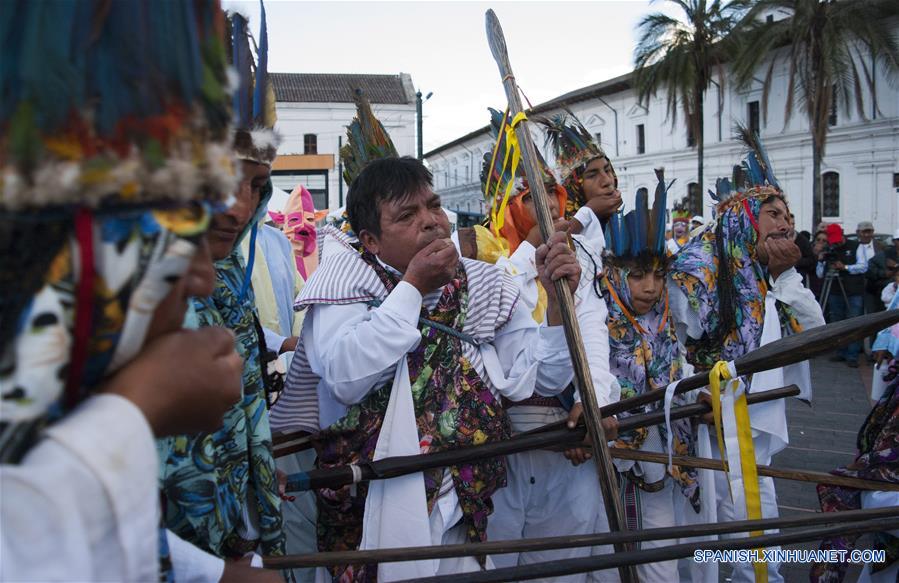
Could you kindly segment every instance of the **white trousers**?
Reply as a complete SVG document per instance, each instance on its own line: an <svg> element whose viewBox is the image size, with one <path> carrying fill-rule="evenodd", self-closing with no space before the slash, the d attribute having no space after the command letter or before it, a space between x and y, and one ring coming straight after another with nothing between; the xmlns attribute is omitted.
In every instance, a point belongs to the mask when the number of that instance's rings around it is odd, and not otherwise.
<svg viewBox="0 0 899 583"><path fill-rule="evenodd" d="M735 509L730 493L728 481L724 472L716 472L715 477L717 500L718 522L730 522L744 520L746 515L745 509ZM773 478L767 477L759 477L759 484L762 518L777 518L779 515ZM770 435L763 433L753 437L753 444L758 465L768 465L772 462L769 450ZM732 583L754 583L755 577L752 563L732 563L733 570ZM784 579L779 572L780 563L768 563L768 583L782 583ZM715 459L721 459L716 439L712 439L712 454ZM743 538L748 537L747 532L738 534L722 535L723 539ZM775 534L779 530L769 530L765 534ZM780 547L768 547L774 549Z"/></svg>
<svg viewBox="0 0 899 583"><path fill-rule="evenodd" d="M679 489L674 487L674 480L666 477L664 488L657 492L648 492L638 489L641 513L641 529L672 527L676 525L674 507L675 502L681 502L674 497L684 498ZM676 583L680 581L677 559L647 564L637 565L637 573L641 583ZM677 544L677 540L663 540L647 541L639 543L639 550L645 550L670 546Z"/></svg>
<svg viewBox="0 0 899 583"><path fill-rule="evenodd" d="M508 486L493 494L494 512L488 520L488 540L516 540L526 538L609 532L593 461L574 467L561 453L536 450L507 456ZM595 550L590 547L577 548L497 555L491 557L496 568L547 562L589 556ZM587 580L587 573L543 580L547 581L580 583ZM618 581L617 572L612 570L599 573L602 581ZM611 553L613 549L609 546L598 549L603 553ZM598 522L603 530L594 530Z"/></svg>

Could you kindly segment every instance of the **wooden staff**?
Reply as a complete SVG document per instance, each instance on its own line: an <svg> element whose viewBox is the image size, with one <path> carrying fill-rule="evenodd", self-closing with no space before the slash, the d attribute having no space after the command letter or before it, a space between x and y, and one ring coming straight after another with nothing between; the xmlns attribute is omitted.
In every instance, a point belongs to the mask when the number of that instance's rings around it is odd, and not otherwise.
<svg viewBox="0 0 899 583"><path fill-rule="evenodd" d="M738 374L742 375L755 373L794 364L826 353L855 341L874 334L899 321L899 309L860 316L814 328L770 343L743 356L734 361ZM616 402L601 408L600 413L603 418L625 411L637 408L664 398L664 391L655 391ZM677 390L678 394L708 385L708 372L697 374L682 381ZM303 431L278 437L276 444L308 437ZM535 431L554 429L565 425L565 421L555 424L550 424Z"/></svg>
<svg viewBox="0 0 899 583"><path fill-rule="evenodd" d="M899 483L886 482L828 474L830 473L781 468L780 469L765 465L758 465L758 474L762 476L845 487L863 490L899 492ZM611 454L613 458L657 463L668 465L668 454L618 448L611 448ZM726 471L727 465L726 461L721 460L688 456L673 456L671 461L674 465L719 471Z"/></svg>
<svg viewBox="0 0 899 583"><path fill-rule="evenodd" d="M807 527L826 524L842 524L899 517L899 506L839 512L821 512L803 516L782 517L759 520L748 520L697 525L676 526L623 532L560 536L520 540L494 541L437 546L427 546L355 551L339 551L272 557L265 557L264 562L265 568L286 569L352 564L394 562L462 557L480 555L493 555L609 545L616 543L630 543L710 536L787 528Z"/></svg>
<svg viewBox="0 0 899 583"><path fill-rule="evenodd" d="M745 375L773 369L800 362L825 353L876 333L899 321L899 309L860 316L814 328L774 341L734 360L734 364L738 375ZM664 391L654 391L604 406L602 410L603 415L615 414L664 399ZM677 394L706 386L708 382L709 372L702 372L682 380L676 389Z"/></svg>
<svg viewBox="0 0 899 583"><path fill-rule="evenodd" d="M273 450L273 456L277 458L281 457L309 449L313 447L313 436L303 433L303 435L292 438L282 434L280 443L273 441L273 445L286 444L281 447L278 447Z"/></svg>
<svg viewBox="0 0 899 583"><path fill-rule="evenodd" d="M415 579L420 583L498 583L502 582L539 579L616 568L623 566L652 563L690 557L698 550L720 551L729 550L758 549L824 539L840 536L889 531L899 527L899 518L892 517L874 520L845 523L827 527L810 528L791 532L720 541L704 541L674 545L653 549L571 559L484 571Z"/></svg>
<svg viewBox="0 0 899 583"><path fill-rule="evenodd" d="M555 430L531 434L523 434L507 440L419 455L394 457L357 464L360 481L392 478L430 469L469 463L534 449L556 448L562 446L573 447L583 442L586 432L582 425L572 429L563 426ZM354 470L349 466L337 466L297 473L287 477L286 492L294 492L320 488L336 488L354 483ZM623 431L664 423L664 412L655 412L649 414L632 416L624 419L619 427ZM746 402L753 404L765 402L794 395L799 392L795 385L749 395ZM706 403L699 403L671 409L671 419L676 419L709 412L712 408Z"/></svg>
<svg viewBox="0 0 899 583"><path fill-rule="evenodd" d="M556 280L555 288L568 347L571 356L574 374L583 404L585 421L596 458L595 466L610 528L613 532L625 530L624 512L618 491L615 469L607 449L607 441L602 427L600 410L591 378L585 350L575 313L573 296L566 280ZM525 170L542 237L546 242L554 232L553 221L541 172L538 167L536 151L526 123L519 123L515 130L521 149L522 164ZM523 109L510 62L502 29L498 19L491 9L486 14L486 32L491 52L497 64L509 104L510 113L514 119ZM637 582L635 568L621 568L620 573L623 583ZM626 548L619 545L615 551L622 551Z"/></svg>

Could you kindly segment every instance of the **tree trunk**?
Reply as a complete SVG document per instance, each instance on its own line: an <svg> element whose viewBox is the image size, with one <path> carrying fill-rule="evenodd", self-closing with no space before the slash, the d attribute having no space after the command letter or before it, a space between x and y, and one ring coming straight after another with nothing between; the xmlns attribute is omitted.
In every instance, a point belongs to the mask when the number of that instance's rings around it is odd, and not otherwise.
<svg viewBox="0 0 899 583"><path fill-rule="evenodd" d="M697 180L699 191L699 200L703 201L705 192L704 181L704 170L703 172L704 159L704 88L699 87L697 91L696 98L697 98L696 107L696 123L695 134L698 158L697 176ZM705 214L700 207L700 214Z"/></svg>
<svg viewBox="0 0 899 583"><path fill-rule="evenodd" d="M822 193L821 170L822 159L821 150L816 139L812 139L813 170L813 192L812 196L813 210L813 223L811 229L812 233L823 218L823 198Z"/></svg>

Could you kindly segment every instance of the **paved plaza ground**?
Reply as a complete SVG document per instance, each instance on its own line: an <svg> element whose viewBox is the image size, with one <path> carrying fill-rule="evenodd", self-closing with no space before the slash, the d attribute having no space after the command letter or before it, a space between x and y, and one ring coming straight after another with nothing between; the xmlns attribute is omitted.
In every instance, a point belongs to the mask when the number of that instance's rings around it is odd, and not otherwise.
<svg viewBox="0 0 899 583"><path fill-rule="evenodd" d="M787 412L791 445L773 458L774 467L801 469L827 472L851 461L854 456L856 436L870 409L869 391L872 369L865 361L858 369L849 368L845 363L831 363L826 357L812 360L813 403L809 406L795 399L788 400ZM814 484L776 479L779 510L781 516L801 515L820 511ZM808 567L804 565L783 565L781 571L788 583L808 582ZM860 569L856 566L849 573L845 581L854 581ZM789 548L817 548L817 542L790 546ZM727 567L721 569L720 581L730 581ZM860 547L869 549L868 538L863 538Z"/></svg>

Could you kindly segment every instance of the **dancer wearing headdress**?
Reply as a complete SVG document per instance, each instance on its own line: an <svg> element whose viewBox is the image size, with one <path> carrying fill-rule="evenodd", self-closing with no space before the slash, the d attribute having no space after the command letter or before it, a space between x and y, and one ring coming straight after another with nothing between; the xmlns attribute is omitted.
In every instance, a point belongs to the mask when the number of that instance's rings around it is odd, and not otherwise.
<svg viewBox="0 0 899 583"><path fill-rule="evenodd" d="M237 560L258 550L265 555L279 555L285 552L280 500L267 411L267 381L261 358L266 349L254 304L251 274L256 259L254 251L258 227L272 192L270 173L278 141L272 129L274 124L273 92L267 74L267 33L263 5L257 64L253 80L248 24L242 14L230 14L231 60L241 80L234 98L235 128L232 141L243 172L233 205L212 219L209 238L217 278L211 296L194 298L189 323L198 326L223 326L234 332L237 349L244 361L242 398L226 413L224 422L216 431L174 437L159 441L160 485L165 508L164 523L181 537L219 557ZM250 237L249 255L245 260L238 248L243 237Z"/></svg>
<svg viewBox="0 0 899 583"><path fill-rule="evenodd" d="M690 212L683 199L675 203L671 211L671 238L667 241L666 246L669 254L673 255L679 251L686 243L690 237Z"/></svg>
<svg viewBox="0 0 899 583"><path fill-rule="evenodd" d="M570 231L580 233L600 251L605 243L603 231L609 219L623 203L618 188L618 179L611 160L601 147L574 114L567 110L565 112L549 118L540 118L536 120L544 129L546 136L546 146L554 153L561 184L567 194L564 217L572 221Z"/></svg>
<svg viewBox="0 0 899 583"><path fill-rule="evenodd" d="M658 182L651 211L645 194L638 193L635 209L626 214L619 212L611 217L606 230L607 242L603 257L606 267L602 283L602 293L609 307L610 366L621 387L621 398L629 398L652 391L662 391L682 377L686 363L676 333L675 322L669 311L668 293L665 287L669 261L665 238L666 202L669 185L665 185L663 170L657 169ZM662 464L616 460L629 529L673 527L681 514L699 515L705 504L715 506L715 495L703 496L698 470ZM696 428L689 418L670 423L631 431L618 435L615 447L655 452L672 451L674 455L696 455ZM676 560L637 566L641 581L679 580ZM670 545L675 541L653 541L639 544L642 550ZM672 399L673 406L686 404L691 397L679 394ZM643 408L622 415L644 412Z"/></svg>
<svg viewBox="0 0 899 583"><path fill-rule="evenodd" d="M356 158L345 166L356 173L349 189L345 229L324 228L321 262L298 299L298 308L309 309L284 394L272 412L278 428L307 430L315 435L320 468L391 456L417 454L504 439L509 435L508 419L498 400L502 397L520 401L537 391L549 397L565 389L572 377L554 293L548 294L548 327L537 328L511 279L493 265L459 258L449 239L449 225L426 168L415 159L392 156L371 160L390 141L364 101L351 130L360 140L350 139L347 152ZM317 492L319 515L318 541L321 551L485 541L492 496L507 481L504 461L492 460L424 472L400 478ZM370 565L342 565L319 572L336 580L373 581L475 570L490 564L484 557ZM538 270L545 279L566 278L575 285L580 271L570 250L558 237L536 257Z"/></svg>
<svg viewBox="0 0 899 583"><path fill-rule="evenodd" d="M21 25L1 36L3 98L0 102L0 266L0 362L0 433L0 515L2 519L0 577L5 580L153 581L163 576L197 574L183 559L211 562L214 578L240 570L198 550L160 528L155 437L214 429L240 392L240 360L229 332L215 326L199 331L180 330L189 296L210 294L214 280L205 237L212 216L236 187L223 37L225 20L217 2L195 2L135 19L132 5L102 2L65 3L35 0L12 11ZM172 30L189 31L173 42Z"/></svg>
<svg viewBox="0 0 899 583"><path fill-rule="evenodd" d="M596 471L593 462L573 464L560 452L532 451L508 456L508 486L494 494L495 511L488 524L488 539L501 540L592 533L598 521L608 530L602 498L597 495ZM502 112L491 109L491 122L497 141L493 150L485 154L481 175L482 186L491 209L491 222L477 237L478 258L503 267L520 286L522 300L536 322L545 322L547 291L539 279L534 258L541 241L531 190L520 165L515 173L503 165L507 136ZM604 301L593 291L602 263L599 253L580 235L575 235L575 251L582 270L581 281L575 295L575 311L582 329L588 362L600 405L617 400L617 385L608 370L608 338L605 322L607 313ZM535 395L522 401L505 401L514 433L523 432L554 422L578 416L580 398L573 386L562 395L550 398ZM589 547L548 551L497 555L492 558L497 567L521 565L588 556ZM567 195L538 153L538 162L557 230L566 231L568 223L563 216ZM614 437L616 422L611 418L604 423L607 434ZM561 581L585 581L587 573L555 579ZM601 573L605 580L617 581L617 572L607 571ZM483 250L501 250L492 257ZM578 463L586 459L579 451Z"/></svg>
<svg viewBox="0 0 899 583"><path fill-rule="evenodd" d="M719 180L717 192L713 196L718 202L715 222L679 250L672 263L669 290L671 310L684 332L688 361L699 371L711 370L718 362L729 362L783 336L825 324L820 307L794 267L801 254L793 241L786 199L775 178L767 155L755 135L745 130L740 135L750 150L732 185L727 179ZM769 464L772 456L787 446L788 438L784 400L776 400L749 407L752 433L752 445L758 464ZM800 398L810 401L811 393L808 362L755 374L747 382L749 393L795 384L801 388ZM736 491L736 504L728 494L730 488L724 473L716 474L719 521L737 520L745 516L741 491ZM762 518L778 516L773 479L759 478ZM734 581L752 581L753 567L745 562L735 566ZM782 581L775 564L768 564L769 581ZM735 444L727 450L728 456L737 455ZM720 455L717 444L712 444L716 455Z"/></svg>

